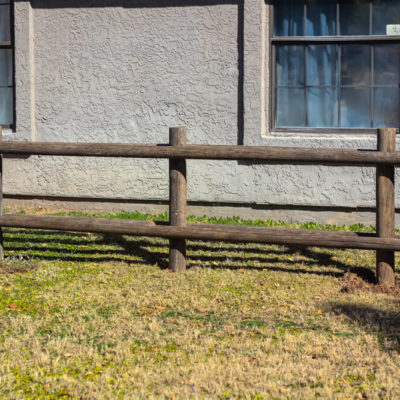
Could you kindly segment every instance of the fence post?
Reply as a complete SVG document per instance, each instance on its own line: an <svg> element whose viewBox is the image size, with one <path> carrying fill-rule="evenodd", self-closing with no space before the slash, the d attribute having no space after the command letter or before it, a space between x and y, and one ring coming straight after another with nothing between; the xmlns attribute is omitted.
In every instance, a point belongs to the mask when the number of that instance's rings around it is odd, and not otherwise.
<svg viewBox="0 0 400 400"><path fill-rule="evenodd" d="M386 165L378 164L376 170L376 228L378 237L387 238L393 238L395 235L395 208L394 185L395 170L394 165ZM395 276L394 272L395 266L395 255L394 251L376 250L376 271L378 283L388 287L393 287L395 284ZM383 152L392 152L396 151L396 128L378 129L378 151Z"/></svg>
<svg viewBox="0 0 400 400"><path fill-rule="evenodd" d="M187 185L186 180L186 159L169 159L170 188L169 209L170 226L184 226L186 222ZM169 264L169 269L175 272L184 271L186 268L186 239L170 239ZM170 128L169 135L169 144L172 146L179 146L187 144L187 132L185 127L176 127Z"/></svg>

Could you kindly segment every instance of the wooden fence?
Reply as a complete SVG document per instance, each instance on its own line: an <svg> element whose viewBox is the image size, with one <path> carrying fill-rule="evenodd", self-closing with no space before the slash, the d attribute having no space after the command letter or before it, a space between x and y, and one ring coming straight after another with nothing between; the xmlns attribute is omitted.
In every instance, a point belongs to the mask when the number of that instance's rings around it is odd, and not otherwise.
<svg viewBox="0 0 400 400"><path fill-rule="evenodd" d="M391 128L378 130L378 150L320 149L305 148L271 147L187 145L186 127L170 128L170 145L118 144L24 142L0 142L0 155L40 155L65 156L110 157L153 158L169 158L170 188L170 223L147 221L121 220L29 215L0 215L0 236L2 227L14 227L132 235L170 238L170 249L169 266L172 271L183 271L186 267L186 239L264 243L287 245L364 249L376 250L377 279L380 284L391 286L395 285L394 272L394 252L400 250L400 237L395 237L394 169L400 162L400 153L395 150L396 129ZM376 210L377 234L336 231L316 231L296 229L200 224L186 223L187 188L186 179L186 159L240 160L318 164L369 165L376 165ZM0 210L1 206L2 191L0 182ZM2 179L2 165L0 171Z"/></svg>

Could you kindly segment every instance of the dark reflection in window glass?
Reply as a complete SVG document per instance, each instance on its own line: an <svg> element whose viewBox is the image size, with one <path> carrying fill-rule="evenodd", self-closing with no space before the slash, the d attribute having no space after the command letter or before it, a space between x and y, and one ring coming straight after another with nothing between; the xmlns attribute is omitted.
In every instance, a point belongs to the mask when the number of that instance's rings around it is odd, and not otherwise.
<svg viewBox="0 0 400 400"><path fill-rule="evenodd" d="M8 42L11 40L10 19L10 6L8 5L0 5L0 42Z"/></svg>
<svg viewBox="0 0 400 400"><path fill-rule="evenodd" d="M275 3L274 12L275 17L274 26L274 32L275 36L304 36L304 2L300 0L280 0Z"/></svg>
<svg viewBox="0 0 400 400"><path fill-rule="evenodd" d="M341 85L370 85L371 69L371 48L369 44L351 44L351 45L342 45L341 68Z"/></svg>
<svg viewBox="0 0 400 400"><path fill-rule="evenodd" d="M340 0L339 6L340 24L340 35L369 35L370 17L370 6L369 0Z"/></svg>
<svg viewBox="0 0 400 400"><path fill-rule="evenodd" d="M333 127L338 125L338 111L337 90L333 88L308 88L308 126L318 128Z"/></svg>
<svg viewBox="0 0 400 400"><path fill-rule="evenodd" d="M323 1L317 0L307 0L307 5L306 36L328 36L337 34L336 29L336 0L327 0Z"/></svg>
<svg viewBox="0 0 400 400"><path fill-rule="evenodd" d="M338 64L337 45L308 45L308 64L307 85L313 86L324 85L336 85L338 80L338 70L337 66Z"/></svg>
<svg viewBox="0 0 400 400"><path fill-rule="evenodd" d="M12 86L13 82L13 73L12 54L12 50L10 49L0 49L0 86Z"/></svg>
<svg viewBox="0 0 400 400"><path fill-rule="evenodd" d="M277 103L276 126L281 127L306 127L305 106L305 89L299 88L278 88L276 96L277 96Z"/></svg>
<svg viewBox="0 0 400 400"><path fill-rule="evenodd" d="M397 88L374 88L374 128L389 127L400 127L400 112L399 108L400 94L400 90L397 86Z"/></svg>
<svg viewBox="0 0 400 400"><path fill-rule="evenodd" d="M348 88L342 88L341 91L340 116L340 126L344 128L371 128L371 102L370 89Z"/></svg>
<svg viewBox="0 0 400 400"><path fill-rule="evenodd" d="M13 88L11 87L0 87L0 124L3 125L11 125L13 122Z"/></svg>
<svg viewBox="0 0 400 400"><path fill-rule="evenodd" d="M393 25L400 24L400 0L374 0L372 3L372 35L387 35L387 25Z"/></svg>
<svg viewBox="0 0 400 400"><path fill-rule="evenodd" d="M305 75L305 46L300 46L282 45L276 47L276 70L277 84L285 86L304 85Z"/></svg>
<svg viewBox="0 0 400 400"><path fill-rule="evenodd" d="M376 44L374 48L374 84L396 85L400 85L400 42L395 44Z"/></svg>

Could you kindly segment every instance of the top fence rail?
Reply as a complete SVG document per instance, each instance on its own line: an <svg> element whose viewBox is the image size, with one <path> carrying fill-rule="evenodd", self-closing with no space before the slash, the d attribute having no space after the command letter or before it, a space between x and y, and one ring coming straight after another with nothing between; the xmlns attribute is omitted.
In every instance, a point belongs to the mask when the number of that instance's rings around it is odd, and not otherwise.
<svg viewBox="0 0 400 400"><path fill-rule="evenodd" d="M84 143L40 142L12 142L2 141L0 145L0 154L7 155L37 155L60 156L141 158L190 159L235 160L261 161L268 162L309 163L321 163L355 165L374 165L378 164L395 165L400 165L400 151L386 152L371 150L304 148L247 146L209 145L184 145L178 146L143 144Z"/></svg>

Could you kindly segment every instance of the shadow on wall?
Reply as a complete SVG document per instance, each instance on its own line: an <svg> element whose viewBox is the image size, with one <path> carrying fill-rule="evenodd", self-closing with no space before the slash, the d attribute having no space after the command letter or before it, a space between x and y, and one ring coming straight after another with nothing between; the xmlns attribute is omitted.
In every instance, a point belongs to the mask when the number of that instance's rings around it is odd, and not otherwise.
<svg viewBox="0 0 400 400"><path fill-rule="evenodd" d="M238 145L244 145L244 0L50 0L31 0L31 6L34 8L50 9L55 8L79 8L102 7L142 8L157 8L205 6L221 5L228 4L238 6L237 39L238 59L237 63L238 67L238 94L237 117L237 141ZM14 0L18 2L23 0Z"/></svg>

